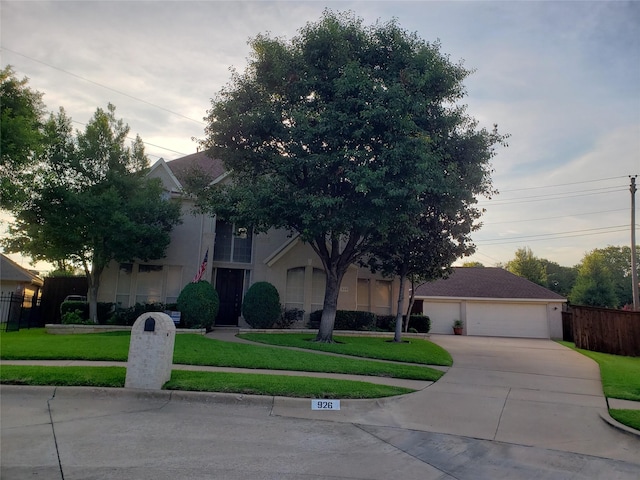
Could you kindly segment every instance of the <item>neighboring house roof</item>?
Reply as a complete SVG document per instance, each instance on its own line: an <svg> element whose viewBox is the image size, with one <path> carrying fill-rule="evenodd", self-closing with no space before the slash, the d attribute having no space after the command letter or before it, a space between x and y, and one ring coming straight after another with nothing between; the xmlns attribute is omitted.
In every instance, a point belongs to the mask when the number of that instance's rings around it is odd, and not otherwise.
<svg viewBox="0 0 640 480"><path fill-rule="evenodd" d="M0 280L5 281L13 281L23 283L27 283L39 286L43 286L43 280L37 276L22 267L4 255L0 253Z"/></svg>
<svg viewBox="0 0 640 480"><path fill-rule="evenodd" d="M528 299L566 301L564 297L550 290L500 268L490 267L454 267L452 273L448 278L436 280L419 286L416 290L416 297L488 298L503 299Z"/></svg>
<svg viewBox="0 0 640 480"><path fill-rule="evenodd" d="M206 152L200 152L188 155L165 163L178 180L183 183L188 174L195 170L201 171L211 177L211 180L214 181L225 174L226 170L222 161L208 156Z"/></svg>

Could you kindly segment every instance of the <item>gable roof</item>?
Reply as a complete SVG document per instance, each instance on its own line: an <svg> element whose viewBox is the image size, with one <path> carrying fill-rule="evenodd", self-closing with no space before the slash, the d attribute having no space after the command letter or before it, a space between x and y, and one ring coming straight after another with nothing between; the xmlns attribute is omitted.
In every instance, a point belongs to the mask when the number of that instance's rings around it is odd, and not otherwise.
<svg viewBox="0 0 640 480"><path fill-rule="evenodd" d="M7 281L12 281L31 284L39 286L43 286L43 280L37 276L22 267L4 255L0 253L0 280Z"/></svg>
<svg viewBox="0 0 640 480"><path fill-rule="evenodd" d="M416 297L440 297L473 298L524 299L566 301L564 297L550 290L500 268L492 267L454 267L452 273L448 278L436 280L419 286L416 290Z"/></svg>
<svg viewBox="0 0 640 480"><path fill-rule="evenodd" d="M227 171L223 163L220 159L216 159L209 157L205 151L188 155L165 163L178 180L183 183L188 174L194 170L199 170L210 176L211 180L215 180L224 175Z"/></svg>

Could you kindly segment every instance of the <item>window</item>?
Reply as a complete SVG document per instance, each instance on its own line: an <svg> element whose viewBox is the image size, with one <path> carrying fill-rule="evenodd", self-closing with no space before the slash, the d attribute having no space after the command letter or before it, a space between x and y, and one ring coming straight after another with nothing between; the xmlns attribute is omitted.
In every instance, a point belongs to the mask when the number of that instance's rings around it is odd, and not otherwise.
<svg viewBox="0 0 640 480"><path fill-rule="evenodd" d="M182 267L178 266L168 266L166 269L166 282L165 303L176 303L179 295L182 288Z"/></svg>
<svg viewBox="0 0 640 480"><path fill-rule="evenodd" d="M116 303L118 307L125 308L129 306L131 283L133 264L129 263L123 263L125 264L120 264L117 281L116 298Z"/></svg>
<svg viewBox="0 0 640 480"><path fill-rule="evenodd" d="M285 309L288 310L295 308L304 309L304 287L305 267L300 267L287 270L286 290L285 305Z"/></svg>
<svg viewBox="0 0 640 480"><path fill-rule="evenodd" d="M380 280L376 280L373 295L375 309L374 313L381 315L391 315L391 298L392 286L391 281Z"/></svg>
<svg viewBox="0 0 640 480"><path fill-rule="evenodd" d="M370 293L369 289L370 281L369 279L357 279L357 311L369 311L370 307Z"/></svg>
<svg viewBox="0 0 640 480"><path fill-rule="evenodd" d="M216 226L216 232L213 261L244 263L251 263L252 259L252 233L247 229L242 227L238 228L233 224L218 219Z"/></svg>
<svg viewBox="0 0 640 480"><path fill-rule="evenodd" d="M312 276L312 287L311 312L322 309L324 304L324 299L326 287L326 275L324 271L319 269L314 268Z"/></svg>
<svg viewBox="0 0 640 480"><path fill-rule="evenodd" d="M136 303L153 303L162 301L163 271L163 267L160 265L147 265L141 264L139 267L136 288Z"/></svg>

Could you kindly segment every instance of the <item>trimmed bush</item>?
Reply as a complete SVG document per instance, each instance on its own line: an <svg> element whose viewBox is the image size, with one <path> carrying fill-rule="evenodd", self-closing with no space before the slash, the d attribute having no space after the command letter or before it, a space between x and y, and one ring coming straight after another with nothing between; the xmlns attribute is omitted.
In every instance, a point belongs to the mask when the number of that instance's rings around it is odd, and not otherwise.
<svg viewBox="0 0 640 480"><path fill-rule="evenodd" d="M185 286L181 292L177 300L177 308L181 313L181 324L188 328L204 328L209 332L212 328L218 313L220 303L218 293L209 282L203 280L196 283L190 283Z"/></svg>
<svg viewBox="0 0 640 480"><path fill-rule="evenodd" d="M416 315L411 315L409 321L409 330L414 329L418 331L416 332L423 333L429 333L431 326L430 317L423 315L420 314Z"/></svg>
<svg viewBox="0 0 640 480"><path fill-rule="evenodd" d="M289 328L297 322L302 320L304 315L304 310L296 308L292 308L294 309L285 310L280 318L275 322L274 327L279 328Z"/></svg>
<svg viewBox="0 0 640 480"><path fill-rule="evenodd" d="M268 282L257 282L250 287L245 296L242 307L242 313L245 320L252 328L272 328L277 321L281 318L282 312L279 294L276 288Z"/></svg>
<svg viewBox="0 0 640 480"><path fill-rule="evenodd" d="M359 311L337 310L334 326L334 330L371 330L375 327L376 315L370 312ZM308 324L309 328L319 328L322 312L322 310L318 310L310 313L310 319Z"/></svg>
<svg viewBox="0 0 640 480"><path fill-rule="evenodd" d="M140 315L149 312L163 312L169 308L161 303L146 303L144 304L138 303L134 306L123 309L116 309L108 319L106 324L115 325L121 325L132 326ZM177 304L171 304L175 306Z"/></svg>
<svg viewBox="0 0 640 480"><path fill-rule="evenodd" d="M376 324L377 328L383 331L394 331L395 327L395 315L378 315L376 320Z"/></svg>

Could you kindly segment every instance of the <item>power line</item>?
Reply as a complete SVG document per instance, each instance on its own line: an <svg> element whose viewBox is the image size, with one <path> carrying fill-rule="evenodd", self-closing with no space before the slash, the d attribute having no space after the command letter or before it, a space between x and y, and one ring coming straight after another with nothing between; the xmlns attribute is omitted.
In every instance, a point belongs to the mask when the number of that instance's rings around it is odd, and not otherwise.
<svg viewBox="0 0 640 480"><path fill-rule="evenodd" d="M574 185L612 180L616 179L627 178L626 176L620 176L618 177L611 177L602 179L586 180L587 181L574 182L559 184L548 185L531 187L525 187L516 189L508 190L503 190L499 193L515 192L524 190L528 190L559 187Z"/></svg>
<svg viewBox="0 0 640 480"><path fill-rule="evenodd" d="M182 152L177 151L169 148L160 146L143 140L143 144L151 146L158 148L174 153L185 156L189 155ZM71 123L76 123L85 126L88 124L78 121L74 120L70 120L73 122ZM125 137L130 140L135 141L135 138L129 136ZM148 155L160 158L162 158L157 155L149 154Z"/></svg>
<svg viewBox="0 0 640 480"><path fill-rule="evenodd" d="M530 203L547 201L558 200L566 198L574 198L578 197L600 195L624 191L627 189L620 187L608 187L611 188L615 188L615 190L601 191L603 192L595 191L602 189L597 189L586 191L587 193L570 192L569 194L553 194L541 196L525 197L521 197L525 200L517 199L509 199L493 201L479 202L477 203L486 207L491 206L501 206L522 203Z"/></svg>
<svg viewBox="0 0 640 480"><path fill-rule="evenodd" d="M559 219L593 215L601 214L618 212L623 211L628 211L628 208L621 209L616 209L603 211L571 214L559 216L538 218L518 220L483 223L483 227L496 225L501 224L524 223L538 221Z"/></svg>
<svg viewBox="0 0 640 480"><path fill-rule="evenodd" d="M553 240L565 238L569 238L579 236L587 236L610 233L626 232L627 225L619 225L617 226L601 227L592 229L588 229L564 232L558 232L546 234L531 235L527 235L516 237L510 237L499 239L491 239L475 242L481 245L492 245L524 242L547 240ZM586 232L593 232L591 233L584 233ZM545 238L538 238L540 237L547 237Z"/></svg>
<svg viewBox="0 0 640 480"><path fill-rule="evenodd" d="M87 82L103 88L118 94L137 101L154 107L180 117L192 121L201 125L206 125L204 122L200 121L150 102L117 90L74 73L53 65L47 63L3 46L2 49L41 64L53 69L57 70Z"/></svg>

